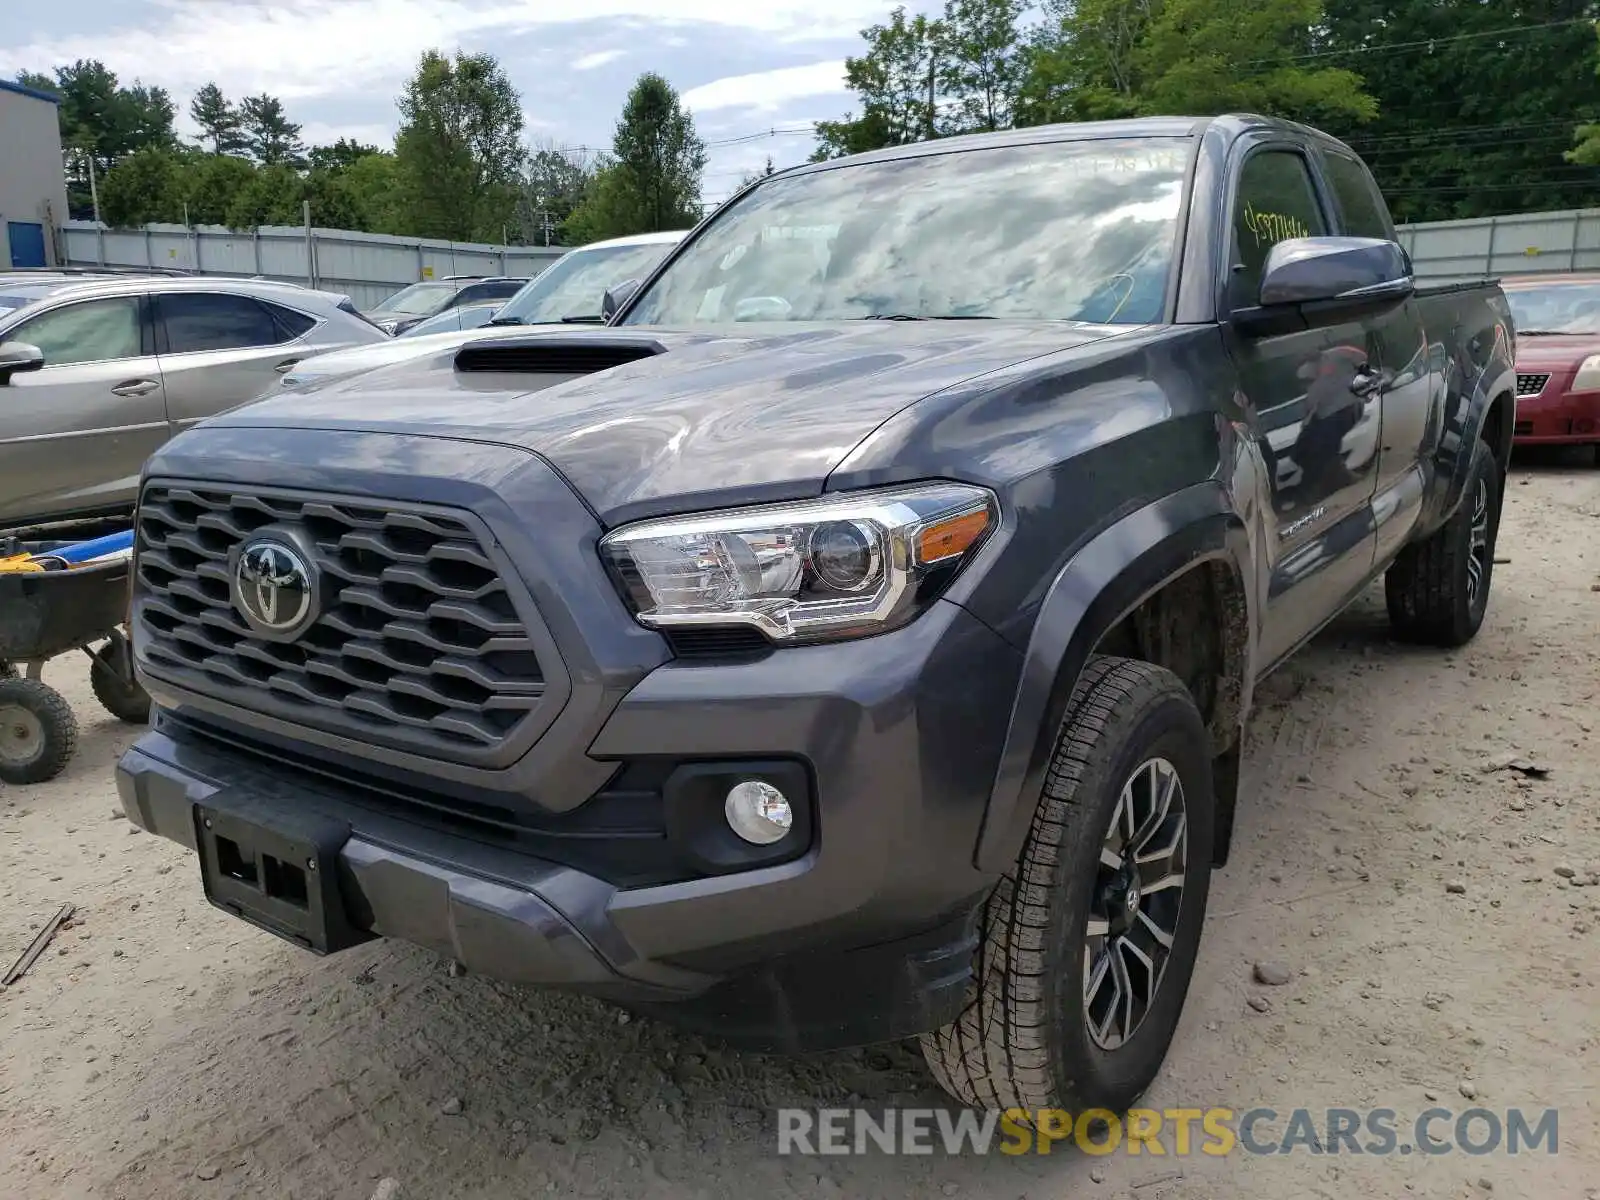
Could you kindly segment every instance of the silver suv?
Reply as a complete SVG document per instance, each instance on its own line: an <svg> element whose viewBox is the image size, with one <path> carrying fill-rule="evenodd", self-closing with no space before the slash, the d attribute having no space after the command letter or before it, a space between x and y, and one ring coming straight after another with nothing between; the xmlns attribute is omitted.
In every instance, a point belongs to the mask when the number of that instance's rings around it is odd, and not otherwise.
<svg viewBox="0 0 1600 1200"><path fill-rule="evenodd" d="M388 335L360 316L348 297L278 282L214 277L76 277L0 273L0 527L133 510L138 475L147 457L170 437L198 420L254 400L299 362L331 350L390 340Z"/></svg>

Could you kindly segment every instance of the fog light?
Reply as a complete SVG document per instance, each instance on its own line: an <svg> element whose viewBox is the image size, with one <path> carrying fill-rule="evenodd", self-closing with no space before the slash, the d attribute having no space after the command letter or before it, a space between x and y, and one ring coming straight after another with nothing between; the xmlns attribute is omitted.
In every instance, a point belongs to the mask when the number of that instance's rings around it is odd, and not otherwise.
<svg viewBox="0 0 1600 1200"><path fill-rule="evenodd" d="M728 792L725 803L726 818L733 831L744 840L755 845L769 845L782 839L793 826L793 813L789 801L779 789L763 781L747 780L736 785Z"/></svg>

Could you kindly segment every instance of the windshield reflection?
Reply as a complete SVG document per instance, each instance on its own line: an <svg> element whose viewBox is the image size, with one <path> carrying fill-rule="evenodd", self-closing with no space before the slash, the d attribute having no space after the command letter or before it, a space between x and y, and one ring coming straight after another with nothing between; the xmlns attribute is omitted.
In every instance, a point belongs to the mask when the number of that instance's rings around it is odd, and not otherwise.
<svg viewBox="0 0 1600 1200"><path fill-rule="evenodd" d="M605 291L617 283L646 276L673 247L665 242L605 248L579 249L568 253L518 292L495 314L494 324L525 324L558 323L570 317L599 316Z"/></svg>
<svg viewBox="0 0 1600 1200"><path fill-rule="evenodd" d="M688 247L626 315L625 324L681 325L735 321L824 321L854 319L1009 318L1136 324L1159 320L1163 313L1191 139L1150 137L999 147L835 167L767 181L726 211Z"/></svg>

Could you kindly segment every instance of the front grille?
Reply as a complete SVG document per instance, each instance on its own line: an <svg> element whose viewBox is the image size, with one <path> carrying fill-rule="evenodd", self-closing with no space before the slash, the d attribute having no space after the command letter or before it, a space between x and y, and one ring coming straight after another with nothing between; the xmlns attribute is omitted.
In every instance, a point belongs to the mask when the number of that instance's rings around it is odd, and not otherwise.
<svg viewBox="0 0 1600 1200"><path fill-rule="evenodd" d="M463 516L435 508L376 507L369 501L152 483L146 488L137 511L137 616L142 664L153 674L195 692L288 721L432 757L471 760L500 748L532 716L545 692L544 676L533 642L479 533ZM251 534L269 527L308 538L326 586L322 611L300 638L284 644L255 636L232 605L229 554Z"/></svg>
<svg viewBox="0 0 1600 1200"><path fill-rule="evenodd" d="M1546 386L1550 378L1550 374L1519 373L1517 377L1517 396L1522 397L1535 396L1540 394Z"/></svg>

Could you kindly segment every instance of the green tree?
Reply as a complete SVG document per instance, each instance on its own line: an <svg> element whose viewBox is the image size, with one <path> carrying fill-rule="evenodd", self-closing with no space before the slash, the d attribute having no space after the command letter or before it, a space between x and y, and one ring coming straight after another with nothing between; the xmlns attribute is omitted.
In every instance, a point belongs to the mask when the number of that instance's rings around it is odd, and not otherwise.
<svg viewBox="0 0 1600 1200"><path fill-rule="evenodd" d="M1363 90L1363 78L1343 65L1332 65L1316 56L1314 33L1324 21L1322 0L1232 0L1224 7L1211 0L1165 0L1150 21L1132 58L1141 82L1137 103L1141 112L1211 115L1229 111L1255 112L1323 125L1333 121L1360 123L1375 117L1378 103Z"/></svg>
<svg viewBox="0 0 1600 1200"><path fill-rule="evenodd" d="M1587 0L1522 0L1505 4L1460 0L1325 0L1327 17L1319 47L1328 60L1360 71L1379 106L1378 118L1365 124L1326 118L1327 130L1346 139L1370 163L1399 222L1427 221L1590 206L1600 184L1600 170L1581 156L1569 161L1562 153L1573 145L1574 127L1600 118L1600 48L1592 24L1598 7Z"/></svg>
<svg viewBox="0 0 1600 1200"><path fill-rule="evenodd" d="M257 162L265 166L283 165L298 166L304 161L305 146L300 139L301 125L289 121L280 100L267 94L244 98L240 106L240 119L246 147Z"/></svg>
<svg viewBox="0 0 1600 1200"><path fill-rule="evenodd" d="M527 244L572 244L567 224L572 214L583 201L594 181L594 169L585 152L544 142L535 148L529 158L524 183L517 210L522 239Z"/></svg>
<svg viewBox="0 0 1600 1200"><path fill-rule="evenodd" d="M347 170L362 158L382 153L379 147L362 143L350 138L341 138L330 145L311 147L308 156L309 165L312 170L339 171Z"/></svg>
<svg viewBox="0 0 1600 1200"><path fill-rule="evenodd" d="M247 148L247 142L243 132L241 113L215 83L207 83L196 92L189 106L190 117L201 130L200 144L215 155L234 155Z"/></svg>
<svg viewBox="0 0 1600 1200"><path fill-rule="evenodd" d="M179 152L165 147L145 147L127 155L103 177L99 184L102 218L112 228L130 228L153 222L176 222L182 219L181 183L185 164Z"/></svg>
<svg viewBox="0 0 1600 1200"><path fill-rule="evenodd" d="M617 125L611 157L599 170L593 187L570 221L585 240L689 227L699 220L701 179L707 152L675 90L659 74L642 74L630 92Z"/></svg>
<svg viewBox="0 0 1600 1200"><path fill-rule="evenodd" d="M523 122L520 96L493 55L458 52L452 59L437 51L427 51L399 100L401 127L396 143L396 153L414 234L460 240L499 240L504 227L514 219L525 154L521 141Z"/></svg>
<svg viewBox="0 0 1600 1200"><path fill-rule="evenodd" d="M920 15L908 18L904 6L893 9L887 24L872 25L861 32L868 48L862 56L846 58L846 85L861 100L861 114L817 123L818 146L812 157L815 161L933 138L940 132L940 87L951 75L945 63L947 32L943 22Z"/></svg>
<svg viewBox="0 0 1600 1200"><path fill-rule="evenodd" d="M948 96L956 125L961 131L991 131L1011 127L1018 98L1030 60L1022 44L1019 23L1026 6L1022 0L947 0L943 24L941 81Z"/></svg>
<svg viewBox="0 0 1600 1200"><path fill-rule="evenodd" d="M303 203L307 197L307 184L305 178L287 164L277 163L257 168L248 184L238 192L228 210L225 222L231 229L244 230L266 225L301 225L304 219Z"/></svg>
<svg viewBox="0 0 1600 1200"><path fill-rule="evenodd" d="M314 224L323 227L402 235L411 231L400 193L398 165L394 154L378 151L357 156L344 168L313 167L306 177L306 194L311 203Z"/></svg>
<svg viewBox="0 0 1600 1200"><path fill-rule="evenodd" d="M191 156L181 167L179 190L187 209L190 223L196 225L227 225L230 214L240 195L254 183L258 168L248 160L234 155L207 153Z"/></svg>
<svg viewBox="0 0 1600 1200"><path fill-rule="evenodd" d="M121 161L141 148L169 148L178 144L174 128L175 110L167 91L137 83L124 88L114 73L97 60L78 60L70 66L58 68L53 78L32 72L20 73L18 82L59 95L58 116L63 147L68 151L66 171L71 212L76 216L92 216L89 181L89 161L102 177Z"/></svg>

